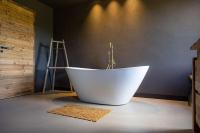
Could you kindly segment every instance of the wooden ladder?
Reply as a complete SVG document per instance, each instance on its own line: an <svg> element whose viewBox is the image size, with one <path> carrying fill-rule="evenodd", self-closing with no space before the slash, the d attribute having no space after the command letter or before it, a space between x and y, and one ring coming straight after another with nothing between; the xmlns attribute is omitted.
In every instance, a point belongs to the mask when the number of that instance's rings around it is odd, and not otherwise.
<svg viewBox="0 0 200 133"><path fill-rule="evenodd" d="M49 52L49 55L47 65L45 77L43 89L43 91L41 92L45 93L47 82L48 77L49 73L49 70L52 69L53 71L52 91L54 91L55 83L56 70L59 69L64 69L64 71L66 67L69 67L69 65L67 53L64 40L60 41L56 41L52 39L51 40ZM58 67L57 64L58 56L58 52L60 48L59 49L60 44L61 46L64 51L65 58L67 66L65 67ZM54 63L53 61L53 66L50 66L50 64L54 48L54 44L56 46L55 59ZM73 91L73 88L70 82L70 91Z"/></svg>

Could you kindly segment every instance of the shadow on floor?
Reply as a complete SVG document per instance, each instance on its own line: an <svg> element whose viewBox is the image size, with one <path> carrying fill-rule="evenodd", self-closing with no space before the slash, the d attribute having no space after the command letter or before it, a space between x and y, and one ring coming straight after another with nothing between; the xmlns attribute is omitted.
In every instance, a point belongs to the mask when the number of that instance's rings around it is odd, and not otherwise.
<svg viewBox="0 0 200 133"><path fill-rule="evenodd" d="M78 97L79 96L62 96L64 97L60 97L53 99L53 102L65 102L65 103L69 102L80 103L80 101Z"/></svg>

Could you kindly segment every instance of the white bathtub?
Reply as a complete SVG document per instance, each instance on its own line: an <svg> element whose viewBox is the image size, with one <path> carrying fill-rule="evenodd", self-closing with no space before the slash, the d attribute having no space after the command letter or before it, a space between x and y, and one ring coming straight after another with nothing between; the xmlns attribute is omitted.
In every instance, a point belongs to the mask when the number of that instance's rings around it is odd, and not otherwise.
<svg viewBox="0 0 200 133"><path fill-rule="evenodd" d="M140 66L138 67L134 67L115 69L110 69L106 70L100 69L90 69L86 68L68 67L66 69L67 73L72 84L76 92L81 101L93 103L112 105L120 105L128 103L131 99L139 87L145 76L149 68L149 66Z"/></svg>

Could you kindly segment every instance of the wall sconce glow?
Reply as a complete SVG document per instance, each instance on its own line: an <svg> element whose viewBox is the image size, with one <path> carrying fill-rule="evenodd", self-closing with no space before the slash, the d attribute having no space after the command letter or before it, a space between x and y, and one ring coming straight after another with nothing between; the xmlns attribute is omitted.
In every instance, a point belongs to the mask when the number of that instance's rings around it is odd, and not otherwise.
<svg viewBox="0 0 200 133"><path fill-rule="evenodd" d="M125 4L124 5L124 9L128 12L126 13L135 14L133 13L137 11L138 13L138 11L142 6L140 5L142 5L140 0L126 0Z"/></svg>
<svg viewBox="0 0 200 133"><path fill-rule="evenodd" d="M83 35L84 35L84 39L89 40L90 40L91 36L90 38L91 34L95 33L93 32L97 33L100 32L102 28L101 26L104 11L102 5L101 7L100 3L96 3L93 5L92 6L87 17L84 22L84 24L81 31L82 31Z"/></svg>
<svg viewBox="0 0 200 133"><path fill-rule="evenodd" d="M103 16L103 10L102 6L98 3L95 3L92 7L84 23L83 30L81 31L86 32L89 34L93 32L91 31L96 31L96 32L100 30L100 26L98 25L101 25L102 20Z"/></svg>
<svg viewBox="0 0 200 133"><path fill-rule="evenodd" d="M124 4L123 8L124 14L124 18L126 19L124 19L126 23L126 25L132 25L133 27L133 24L135 28L136 27L140 24L140 17L144 15L142 15L144 12L144 8L142 3L141 0L126 0L126 2Z"/></svg>
<svg viewBox="0 0 200 133"><path fill-rule="evenodd" d="M111 1L108 6L107 9L108 14L112 17L115 17L119 15L120 10L120 6L118 2L116 1Z"/></svg>
<svg viewBox="0 0 200 133"><path fill-rule="evenodd" d="M88 17L89 17L90 21L99 22L101 19L103 13L103 9L101 5L97 3L98 4L95 4L92 8Z"/></svg>

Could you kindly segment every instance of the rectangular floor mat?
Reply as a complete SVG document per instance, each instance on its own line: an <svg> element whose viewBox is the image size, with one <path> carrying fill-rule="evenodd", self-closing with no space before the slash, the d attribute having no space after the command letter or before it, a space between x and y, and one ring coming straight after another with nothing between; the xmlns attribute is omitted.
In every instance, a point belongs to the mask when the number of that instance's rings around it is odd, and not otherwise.
<svg viewBox="0 0 200 133"><path fill-rule="evenodd" d="M94 122L97 122L99 120L111 111L112 110L106 109L90 107L81 105L75 105L71 104L73 105L66 105L62 107L58 108L48 111L48 113L51 113L60 115L67 116L80 119L86 120Z"/></svg>

